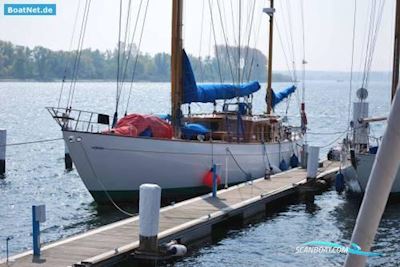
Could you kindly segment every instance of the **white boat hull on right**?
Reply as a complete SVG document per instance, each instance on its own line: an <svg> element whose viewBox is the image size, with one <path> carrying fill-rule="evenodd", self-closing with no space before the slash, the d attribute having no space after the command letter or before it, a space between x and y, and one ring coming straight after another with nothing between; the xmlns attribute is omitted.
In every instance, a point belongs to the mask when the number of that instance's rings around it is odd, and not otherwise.
<svg viewBox="0 0 400 267"><path fill-rule="evenodd" d="M355 169L351 166L349 166L352 170L347 169L344 173L347 180L351 180L356 179L357 182L361 190L361 192L365 192L373 165L375 160L376 154L371 154L356 154L356 160L357 168ZM400 172L398 171L392 188L391 193L400 193ZM351 175L354 173L355 171L355 175Z"/></svg>

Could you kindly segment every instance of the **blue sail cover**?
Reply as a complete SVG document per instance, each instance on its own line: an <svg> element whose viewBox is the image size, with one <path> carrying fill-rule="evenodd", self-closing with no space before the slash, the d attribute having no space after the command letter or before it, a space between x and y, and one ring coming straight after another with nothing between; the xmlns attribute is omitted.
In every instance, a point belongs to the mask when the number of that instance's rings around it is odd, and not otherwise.
<svg viewBox="0 0 400 267"><path fill-rule="evenodd" d="M272 101L272 106L274 107L282 101L293 93L294 93L297 88L293 84L293 86L287 88L278 92L278 93L273 92Z"/></svg>
<svg viewBox="0 0 400 267"><path fill-rule="evenodd" d="M211 103L217 100L231 99L236 97L240 97L247 96L253 93L258 91L260 88L260 84L256 81L255 81L240 85L224 84L209 84L197 85L189 59L185 51L183 49L183 103L190 103L194 102Z"/></svg>

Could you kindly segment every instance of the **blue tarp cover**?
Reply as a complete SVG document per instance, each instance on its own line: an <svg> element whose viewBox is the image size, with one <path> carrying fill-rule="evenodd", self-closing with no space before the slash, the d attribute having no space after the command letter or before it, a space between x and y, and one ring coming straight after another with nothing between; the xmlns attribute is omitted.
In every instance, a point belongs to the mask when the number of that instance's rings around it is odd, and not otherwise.
<svg viewBox="0 0 400 267"><path fill-rule="evenodd" d="M295 92L296 88L294 85L290 87L278 92L278 93L273 92L272 103L273 107L274 107L282 101L293 93Z"/></svg>
<svg viewBox="0 0 400 267"><path fill-rule="evenodd" d="M190 103L194 102L211 103L216 100L231 99L236 97L240 97L247 96L259 90L260 89L260 85L257 81L253 81L248 83L239 85L227 84L207 84L197 85L189 59L185 51L183 51L183 103Z"/></svg>
<svg viewBox="0 0 400 267"><path fill-rule="evenodd" d="M194 123L190 123L192 124L188 124L181 128L182 134L184 138L192 139L192 138L197 136L198 135L205 135L209 133L210 131L209 129L204 126L205 125Z"/></svg>

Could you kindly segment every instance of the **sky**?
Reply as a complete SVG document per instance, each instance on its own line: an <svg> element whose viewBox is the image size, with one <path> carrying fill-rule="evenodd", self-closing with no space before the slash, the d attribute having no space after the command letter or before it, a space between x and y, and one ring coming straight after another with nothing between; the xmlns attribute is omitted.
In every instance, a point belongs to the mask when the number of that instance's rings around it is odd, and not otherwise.
<svg viewBox="0 0 400 267"><path fill-rule="evenodd" d="M308 70L333 71L349 71L351 62L352 40L354 6L356 1L357 7L354 64L356 71L362 69L364 60L366 33L368 33L368 11L372 2L384 3L381 26L377 38L372 70L377 71L391 70L392 65L395 0L393 0L275 0L276 9L275 18L273 70L285 71L292 68L292 61L294 61L296 70L300 69L303 56L303 31L305 43L304 50ZM248 43L266 53L268 48L268 16L262 13L262 7L270 6L268 0L219 0L220 10L214 0L184 0L184 45L188 53L198 56L205 56L213 52L210 45L214 45L211 17L212 11L217 43L225 45L224 30L229 45L238 44L239 2L242 2L241 41L242 46ZM78 9L78 25L81 21L85 0L21 0L21 3L55 3L57 7L57 16L6 16L0 13L0 40L10 41L16 44L32 47L40 45L55 50L69 50L76 13ZM84 43L85 48L99 49L103 51L115 48L118 40L119 0L92 0ZM172 0L150 0L140 50L151 54L170 51ZM136 17L140 1L132 0L132 19ZM126 17L129 0L123 0L123 25ZM141 28L146 0L142 4L142 11L138 21ZM1 7L5 3L19 3L19 0L0 0ZM304 32L302 26L301 5L302 1L304 5ZM252 25L250 21L254 1L255 1L254 15ZM132 36L134 19L131 23L128 39ZM78 45L76 35L72 43L72 49ZM135 35L135 44L139 41L139 29ZM210 12L209 1L212 3ZM219 15L221 9L221 20Z"/></svg>

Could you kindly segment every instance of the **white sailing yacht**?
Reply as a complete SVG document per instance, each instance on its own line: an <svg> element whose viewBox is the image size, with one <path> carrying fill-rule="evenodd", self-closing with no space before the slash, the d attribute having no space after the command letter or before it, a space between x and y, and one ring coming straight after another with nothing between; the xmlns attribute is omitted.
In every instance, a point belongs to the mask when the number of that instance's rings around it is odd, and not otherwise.
<svg viewBox="0 0 400 267"><path fill-rule="evenodd" d="M144 183L154 183L162 187L162 202L175 201L210 191L207 178L214 163L219 167L220 186L235 184L264 176L270 172L297 166L299 159L299 150L304 132L301 128L284 125L280 117L273 113L273 107L297 89L293 86L276 94L272 91L272 38L269 47L269 69L267 95L267 112L258 115L252 114L252 107L246 101L247 97L261 88L257 81L235 84L197 85L189 60L182 46L182 0L173 0L172 28L171 91L172 106L170 120L166 122L172 128L173 137L156 137L147 134L143 137L139 132L134 136L127 134L119 134L115 129L119 124L110 123L110 115L67 108L48 108L49 112L61 127L63 136L80 177L97 203L137 201L139 186ZM237 99L235 103L224 104L222 110L207 114L182 114L181 105L188 103L214 103L218 100ZM274 8L271 0L271 7L265 10L270 19L271 37ZM301 117L305 118L304 109Z"/></svg>
<svg viewBox="0 0 400 267"><path fill-rule="evenodd" d="M369 103L365 101L368 96L368 91L364 88L360 88L357 92L358 101L353 104L353 116L352 127L353 137L350 146L348 158L350 158L351 166L348 166L343 169L343 173L351 191L358 191L365 192L372 169L378 150L378 146L370 143L369 132L370 134L370 123L385 121L387 117L369 117ZM392 81L391 98L393 101L397 89L399 78L400 46L400 5L397 0L396 9L395 34ZM400 193L400 171L398 171L390 193Z"/></svg>

